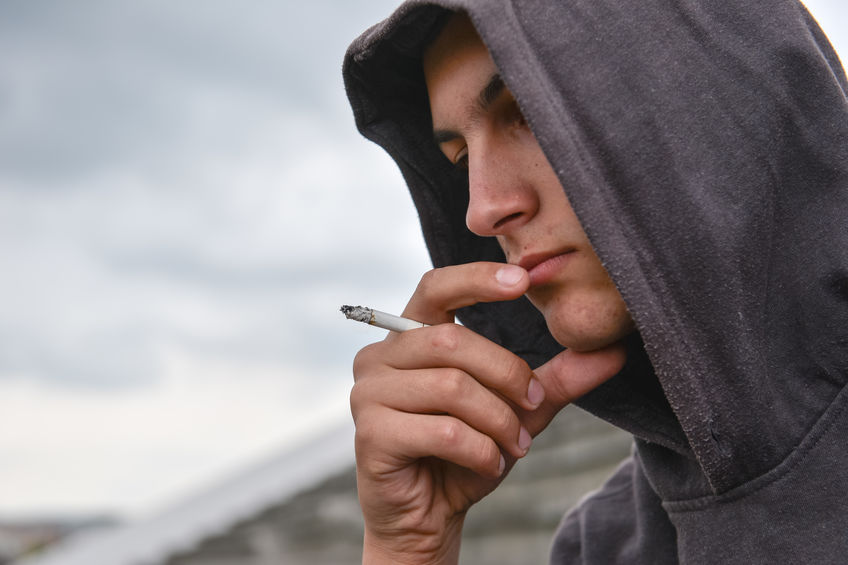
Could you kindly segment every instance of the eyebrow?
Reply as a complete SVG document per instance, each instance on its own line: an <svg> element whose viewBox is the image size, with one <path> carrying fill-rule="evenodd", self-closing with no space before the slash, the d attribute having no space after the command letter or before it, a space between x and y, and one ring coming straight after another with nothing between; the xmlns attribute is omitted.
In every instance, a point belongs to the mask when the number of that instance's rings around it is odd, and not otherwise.
<svg viewBox="0 0 848 565"><path fill-rule="evenodd" d="M477 108L482 111L486 111L505 89L505 84L499 73L495 73L490 78L485 87L483 88L478 96L477 103Z"/></svg>
<svg viewBox="0 0 848 565"><path fill-rule="evenodd" d="M476 98L472 111L481 113L486 112L489 108L501 94L505 90L506 86L500 74L495 72L489 79ZM433 136L437 145L447 142L460 137L459 133L453 130L435 130Z"/></svg>

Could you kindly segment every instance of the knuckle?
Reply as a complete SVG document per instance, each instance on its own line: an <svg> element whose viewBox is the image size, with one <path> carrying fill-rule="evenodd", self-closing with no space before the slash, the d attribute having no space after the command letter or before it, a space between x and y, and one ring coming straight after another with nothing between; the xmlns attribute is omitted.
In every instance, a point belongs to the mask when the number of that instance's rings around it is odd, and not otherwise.
<svg viewBox="0 0 848 565"><path fill-rule="evenodd" d="M353 375L355 381L369 373L374 363L375 356L379 343L373 343L364 347L358 351L354 358L352 367Z"/></svg>
<svg viewBox="0 0 848 565"><path fill-rule="evenodd" d="M380 427L368 413L364 412L355 422L354 444L356 452L364 452L369 450L377 443L378 443L383 435L379 433Z"/></svg>
<svg viewBox="0 0 848 565"><path fill-rule="evenodd" d="M526 361L516 355L511 355L507 367L507 374L511 376L524 376L529 377L531 370Z"/></svg>
<svg viewBox="0 0 848 565"><path fill-rule="evenodd" d="M512 438L513 433L517 435L519 426L517 417L511 409L507 406L503 406L502 408L493 412L491 417L495 429L500 433Z"/></svg>
<svg viewBox="0 0 848 565"><path fill-rule="evenodd" d="M437 301L439 297L439 289L444 285L445 268L435 268L425 273L421 278L414 294L416 298L422 300L426 303L431 303Z"/></svg>
<svg viewBox="0 0 848 565"><path fill-rule="evenodd" d="M440 374L438 384L443 395L448 398L461 398L467 391L467 376L465 372L456 368L447 368Z"/></svg>
<svg viewBox="0 0 848 565"><path fill-rule="evenodd" d="M376 378L364 379L355 382L351 389L349 397L352 413L356 422L360 414L374 409L378 410L385 407L387 382L391 384L392 379Z"/></svg>
<svg viewBox="0 0 848 565"><path fill-rule="evenodd" d="M445 353L451 353L455 351L459 348L461 342L462 330L459 325L447 323L448 324L441 324L435 327L432 332L431 345L434 350L441 351Z"/></svg>
<svg viewBox="0 0 848 565"><path fill-rule="evenodd" d="M522 399L526 394L527 388L532 372L528 364L522 359L515 355L510 355L505 365L504 378L504 382L510 384L514 389L515 399Z"/></svg>
<svg viewBox="0 0 848 565"><path fill-rule="evenodd" d="M462 430L458 421L451 419L445 419L439 427L438 432L441 443L448 449L455 446L460 443Z"/></svg>
<svg viewBox="0 0 848 565"><path fill-rule="evenodd" d="M417 289L426 294L431 289L436 286L443 269L437 268L436 269L432 269L424 273L419 282Z"/></svg>
<svg viewBox="0 0 848 565"><path fill-rule="evenodd" d="M530 371L525 369L526 363L518 357L509 352L493 351L486 359L485 370L489 373L492 386L511 399L515 400L522 397L529 382Z"/></svg>
<svg viewBox="0 0 848 565"><path fill-rule="evenodd" d="M497 446L493 441L480 441L477 450L477 460L481 469L488 469L496 466L500 458L500 451Z"/></svg>

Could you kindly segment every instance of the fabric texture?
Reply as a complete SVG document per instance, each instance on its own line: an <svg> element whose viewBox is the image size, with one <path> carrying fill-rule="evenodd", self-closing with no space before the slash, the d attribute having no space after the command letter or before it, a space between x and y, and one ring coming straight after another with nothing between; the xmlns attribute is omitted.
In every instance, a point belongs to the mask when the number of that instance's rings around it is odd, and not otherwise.
<svg viewBox="0 0 848 565"><path fill-rule="evenodd" d="M476 237L465 226L468 182L435 147L420 62L420 53L452 9L469 14L558 177L588 237L627 304L638 328L623 372L577 401L581 407L635 435L635 455L608 484L564 520L552 549L552 563L740 563L840 563L848 553L848 409L848 97L844 70L822 31L796 0L569 0L469 0L411 1L354 41L346 55L342 72L359 131L385 148L397 162L411 191L434 266L504 258L494 239ZM538 366L561 350L538 313L524 298L513 302L476 305L458 312L461 322Z"/></svg>

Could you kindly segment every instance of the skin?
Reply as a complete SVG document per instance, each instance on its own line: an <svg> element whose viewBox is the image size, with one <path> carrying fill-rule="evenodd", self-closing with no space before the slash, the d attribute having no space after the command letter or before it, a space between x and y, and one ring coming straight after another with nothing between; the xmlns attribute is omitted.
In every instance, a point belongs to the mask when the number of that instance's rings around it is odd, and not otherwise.
<svg viewBox="0 0 848 565"><path fill-rule="evenodd" d="M620 340L634 329L622 299L588 241L557 178L507 88L497 80L497 68L467 18L460 15L453 18L425 54L423 61L434 125L434 138L449 160L468 170L470 198L466 225L478 235L496 237L510 264L479 262L434 270L424 275L403 314L432 326L397 334L362 349L355 359L351 408L355 423L358 491L365 521L363 563L457 563L462 525L467 510L499 484L512 464L527 453L533 437L567 404L619 372L626 358ZM569 349L534 371L513 353L453 322L455 309L475 303L515 299L525 293L544 315L553 336Z"/></svg>

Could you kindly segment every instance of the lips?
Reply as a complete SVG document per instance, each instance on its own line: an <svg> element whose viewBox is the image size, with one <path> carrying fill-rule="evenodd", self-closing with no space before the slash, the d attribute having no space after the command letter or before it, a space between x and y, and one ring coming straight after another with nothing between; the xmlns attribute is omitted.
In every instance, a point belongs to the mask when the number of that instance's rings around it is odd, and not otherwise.
<svg viewBox="0 0 848 565"><path fill-rule="evenodd" d="M528 271L531 287L543 285L552 281L558 275L574 253L575 249L567 249L554 252L531 254L525 256L520 259L517 264Z"/></svg>

